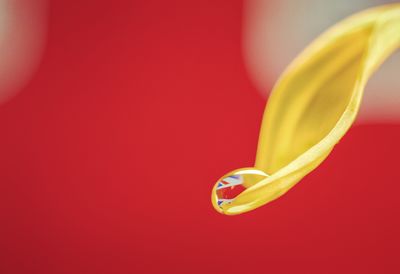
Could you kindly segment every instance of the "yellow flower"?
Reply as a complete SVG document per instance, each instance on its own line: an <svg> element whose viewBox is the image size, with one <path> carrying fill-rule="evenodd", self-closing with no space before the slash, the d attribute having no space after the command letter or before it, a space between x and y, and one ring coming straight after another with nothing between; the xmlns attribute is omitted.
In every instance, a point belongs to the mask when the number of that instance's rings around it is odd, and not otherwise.
<svg viewBox="0 0 400 274"><path fill-rule="evenodd" d="M236 170L225 175L217 182L212 191L212 204L217 211L229 215L240 214L257 208L283 195L306 175L316 168L328 155L351 126L356 117L367 81L384 60L400 46L400 4L393 4L370 9L351 16L330 29L319 37L300 54L284 72L275 86L269 99L262 122L256 160L254 168L247 168ZM245 190L233 198L221 197L226 194L223 190L236 188L243 185Z"/></svg>

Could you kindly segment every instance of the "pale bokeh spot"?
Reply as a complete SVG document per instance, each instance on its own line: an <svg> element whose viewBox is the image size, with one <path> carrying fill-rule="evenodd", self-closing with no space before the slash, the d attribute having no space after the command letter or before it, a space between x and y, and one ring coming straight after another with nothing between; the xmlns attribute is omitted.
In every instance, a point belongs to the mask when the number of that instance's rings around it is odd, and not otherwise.
<svg viewBox="0 0 400 274"><path fill-rule="evenodd" d="M47 19L47 0L0 0L0 95L0 103L4 103L24 87L36 70L38 65L44 48Z"/></svg>

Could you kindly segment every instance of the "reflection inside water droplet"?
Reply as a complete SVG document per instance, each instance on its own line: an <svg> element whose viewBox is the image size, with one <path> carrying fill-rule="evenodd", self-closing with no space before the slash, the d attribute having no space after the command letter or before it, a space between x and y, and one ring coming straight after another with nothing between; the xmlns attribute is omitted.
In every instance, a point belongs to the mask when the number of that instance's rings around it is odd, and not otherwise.
<svg viewBox="0 0 400 274"><path fill-rule="evenodd" d="M244 191L249 187L266 178L268 175L262 171L252 168L243 168L232 172L223 177L217 182L216 187L217 204L221 209L224 205L232 203L236 197Z"/></svg>

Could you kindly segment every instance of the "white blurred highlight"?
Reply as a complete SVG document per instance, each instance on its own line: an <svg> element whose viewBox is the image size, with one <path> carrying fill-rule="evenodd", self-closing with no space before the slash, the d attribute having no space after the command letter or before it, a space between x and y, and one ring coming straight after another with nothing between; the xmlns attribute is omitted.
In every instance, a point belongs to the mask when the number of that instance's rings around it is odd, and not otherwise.
<svg viewBox="0 0 400 274"><path fill-rule="evenodd" d="M40 60L44 47L47 19L47 0L0 0L0 103L4 102L15 94L24 87L35 71Z"/></svg>
<svg viewBox="0 0 400 274"><path fill-rule="evenodd" d="M397 1L363 0L295 0L247 0L245 4L244 27L244 58L251 78L258 89L263 95L268 96L268 88L279 76L290 62L315 38L326 29L347 16L367 8ZM400 122L400 52L396 52L372 78L368 84L361 108L359 121Z"/></svg>

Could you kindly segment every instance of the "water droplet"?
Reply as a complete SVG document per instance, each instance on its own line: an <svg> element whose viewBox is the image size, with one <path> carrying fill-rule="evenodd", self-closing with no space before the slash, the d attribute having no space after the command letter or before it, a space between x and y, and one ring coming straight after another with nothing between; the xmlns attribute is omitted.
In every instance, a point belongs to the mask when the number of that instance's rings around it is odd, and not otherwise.
<svg viewBox="0 0 400 274"><path fill-rule="evenodd" d="M223 177L217 182L216 187L216 191L217 205L222 209L223 205L232 203L235 198L249 187L255 184L261 180L267 177L268 175L261 171L253 168L244 168L232 172Z"/></svg>

